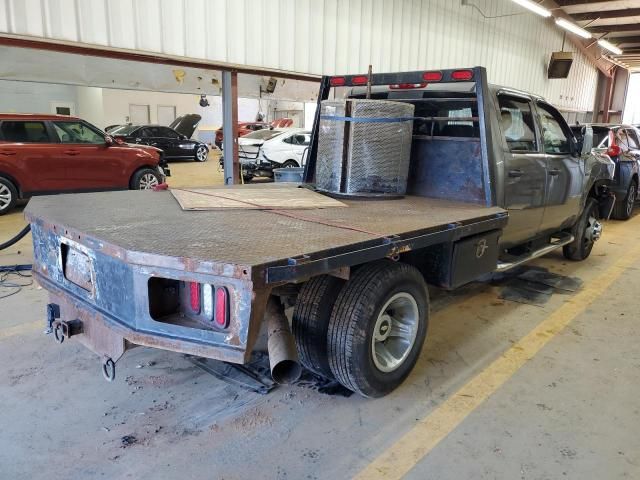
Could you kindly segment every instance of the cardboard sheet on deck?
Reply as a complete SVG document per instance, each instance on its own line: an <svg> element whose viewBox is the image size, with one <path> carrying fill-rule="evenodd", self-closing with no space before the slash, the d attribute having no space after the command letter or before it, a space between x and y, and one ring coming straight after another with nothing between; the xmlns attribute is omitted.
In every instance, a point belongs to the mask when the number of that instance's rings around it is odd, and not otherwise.
<svg viewBox="0 0 640 480"><path fill-rule="evenodd" d="M270 187L266 188L207 188L171 189L171 192L183 210L209 210L232 209L246 209L267 210L280 209L284 210L295 209L314 209L323 208L346 207L344 203L324 195L317 193L305 188L289 187Z"/></svg>

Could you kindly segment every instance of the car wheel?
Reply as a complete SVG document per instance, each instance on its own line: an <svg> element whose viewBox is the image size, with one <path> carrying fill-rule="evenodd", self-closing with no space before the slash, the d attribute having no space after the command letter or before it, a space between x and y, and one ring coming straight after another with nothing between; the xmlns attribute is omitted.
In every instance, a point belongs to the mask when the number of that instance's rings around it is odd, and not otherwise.
<svg viewBox="0 0 640 480"><path fill-rule="evenodd" d="M415 267L402 263L384 260L362 266L356 270L337 296L328 327L328 343L329 365L336 379L345 387L366 397L380 397L389 393L400 385L415 366L426 336L429 312L427 287L421 274Z"/></svg>
<svg viewBox="0 0 640 480"><path fill-rule="evenodd" d="M243 181L246 183L250 182L254 177L249 175L243 175Z"/></svg>
<svg viewBox="0 0 640 480"><path fill-rule="evenodd" d="M613 219L626 220L630 218L633 212L638 191L636 181L632 180L628 188L627 193L625 197L622 201L616 202L613 213Z"/></svg>
<svg viewBox="0 0 640 480"><path fill-rule="evenodd" d="M294 160L290 160L292 159L288 160L283 163L281 168L295 168L299 166L297 162Z"/></svg>
<svg viewBox="0 0 640 480"><path fill-rule="evenodd" d="M135 173L132 178L131 185L131 189L136 190L148 190L152 189L161 183L160 175L155 171L151 169L147 168L143 168Z"/></svg>
<svg viewBox="0 0 640 480"><path fill-rule="evenodd" d="M7 213L12 210L16 203L18 197L18 193L16 188L13 183L8 180L4 178L0 177L0 215L3 215Z"/></svg>
<svg viewBox="0 0 640 480"><path fill-rule="evenodd" d="M312 278L303 285L298 295L292 319L292 328L300 360L303 366L309 370L326 378L334 379L329 365L327 349L327 336L329 321L335 300L345 282L339 278L327 275L323 275Z"/></svg>
<svg viewBox="0 0 640 480"><path fill-rule="evenodd" d="M598 219L599 208L596 200L592 198L588 198L585 208L578 222L572 232L575 241L563 247L563 254L568 260L580 261L588 258L596 241L599 239L602 233L602 225Z"/></svg>
<svg viewBox="0 0 640 480"><path fill-rule="evenodd" d="M203 145L199 145L197 149L195 155L195 160L200 162L204 162L207 160L208 154L208 148Z"/></svg>

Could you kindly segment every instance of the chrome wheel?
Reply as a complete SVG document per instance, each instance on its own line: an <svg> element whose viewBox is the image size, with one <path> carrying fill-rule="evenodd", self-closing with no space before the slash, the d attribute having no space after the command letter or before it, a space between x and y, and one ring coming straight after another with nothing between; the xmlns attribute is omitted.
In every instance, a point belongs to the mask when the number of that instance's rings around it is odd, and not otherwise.
<svg viewBox="0 0 640 480"><path fill-rule="evenodd" d="M206 161L208 154L207 148L203 146L201 146L197 149L196 153L196 157L198 161L202 162Z"/></svg>
<svg viewBox="0 0 640 480"><path fill-rule="evenodd" d="M139 187L140 190L145 190L152 189L156 186L158 185L158 181L157 177L153 174L149 173L146 173L140 178Z"/></svg>
<svg viewBox="0 0 640 480"><path fill-rule="evenodd" d="M7 186L1 183L0 184L0 210L3 210L9 207L12 201L12 193Z"/></svg>
<svg viewBox="0 0 640 480"><path fill-rule="evenodd" d="M378 370L387 373L397 369L405 360L411 351L416 338L419 322L419 311L415 298L408 293L402 292L396 294L389 299L381 310L376 321L372 338L371 350L373 362Z"/></svg>
<svg viewBox="0 0 640 480"><path fill-rule="evenodd" d="M602 234L602 224L592 215L590 215L587 222L587 228L585 234L585 243L590 244L594 243L599 240Z"/></svg>

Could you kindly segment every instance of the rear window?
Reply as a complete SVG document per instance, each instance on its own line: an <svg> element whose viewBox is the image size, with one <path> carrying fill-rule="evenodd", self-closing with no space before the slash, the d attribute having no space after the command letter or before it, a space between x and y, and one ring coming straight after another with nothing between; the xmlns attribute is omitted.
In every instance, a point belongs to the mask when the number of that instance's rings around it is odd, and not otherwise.
<svg viewBox="0 0 640 480"><path fill-rule="evenodd" d="M283 133L283 132L279 131L266 129L261 129L263 130L259 130L246 134L242 138L265 140L265 141L275 137Z"/></svg>
<svg viewBox="0 0 640 480"><path fill-rule="evenodd" d="M140 127L133 125L124 125L115 128L109 132L112 135L124 135L122 136L128 135L138 129Z"/></svg>
<svg viewBox="0 0 640 480"><path fill-rule="evenodd" d="M0 127L1 136L5 141L27 143L49 143L50 141L44 122L32 121L3 121Z"/></svg>

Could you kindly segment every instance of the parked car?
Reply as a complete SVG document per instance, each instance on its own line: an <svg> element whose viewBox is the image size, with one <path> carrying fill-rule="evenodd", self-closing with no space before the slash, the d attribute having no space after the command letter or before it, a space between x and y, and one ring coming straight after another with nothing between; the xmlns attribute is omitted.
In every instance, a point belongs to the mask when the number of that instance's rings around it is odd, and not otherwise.
<svg viewBox="0 0 640 480"><path fill-rule="evenodd" d="M300 128L288 128L284 129L265 130L253 132L238 139L239 157L243 178L246 182L256 177L273 177L273 168L290 168L304 166L305 152L310 144L311 132ZM220 157L220 165L223 166L224 157Z"/></svg>
<svg viewBox="0 0 640 480"><path fill-rule="evenodd" d="M640 162L640 141L637 129L630 125L610 124L584 124L593 130L593 148L599 152L606 153L616 164L614 179L610 187L616 197L616 202L612 213L613 218L623 220L629 219L633 212L635 204L639 194ZM580 138L582 126L576 125L571 128L578 139Z"/></svg>
<svg viewBox="0 0 640 480"><path fill-rule="evenodd" d="M169 127L154 125L125 125L112 129L109 134L128 143L140 144L153 146L163 150L165 159L169 160L180 159L191 159L201 162L207 161L209 149L206 143L191 139L202 116L195 114L190 114L176 118Z"/></svg>
<svg viewBox="0 0 640 480"><path fill-rule="evenodd" d="M238 122L238 138L242 137L252 132L272 128L271 124L264 122ZM223 140L223 127L216 130L215 143L216 146L221 149Z"/></svg>
<svg viewBox="0 0 640 480"><path fill-rule="evenodd" d="M274 168L291 168L304 166L304 154L310 144L311 138L311 131L300 128L291 128L282 134L265 141L261 146L258 160L262 163L267 162Z"/></svg>
<svg viewBox="0 0 640 480"><path fill-rule="evenodd" d="M0 215L5 214L11 210L18 199L26 199L34 195L124 189L149 189L164 182L169 173L161 150L151 147L130 145L116 142L113 138L87 122L78 118L59 115L0 114Z"/></svg>

